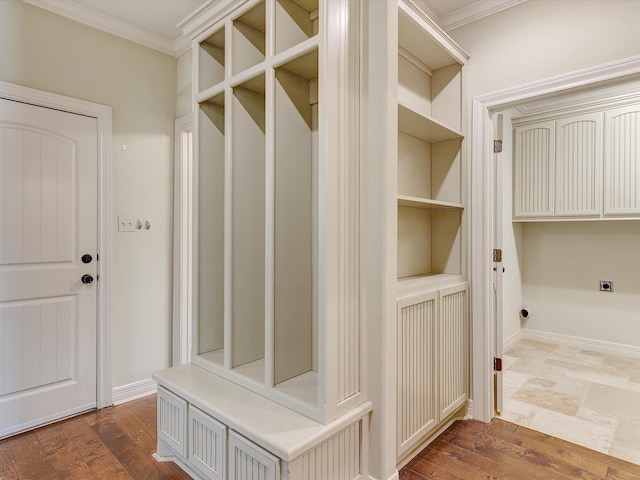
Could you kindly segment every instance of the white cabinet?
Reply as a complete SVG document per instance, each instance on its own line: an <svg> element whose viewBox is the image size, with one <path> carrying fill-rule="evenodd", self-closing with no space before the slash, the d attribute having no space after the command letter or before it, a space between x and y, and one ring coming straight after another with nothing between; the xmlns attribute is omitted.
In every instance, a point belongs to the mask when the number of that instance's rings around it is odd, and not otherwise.
<svg viewBox="0 0 640 480"><path fill-rule="evenodd" d="M463 406L469 397L469 365L470 329L468 311L468 287L467 282L404 297L398 300L398 359L397 380L398 384L397 453L400 462L420 448L428 437Z"/></svg>
<svg viewBox="0 0 640 480"><path fill-rule="evenodd" d="M586 108L584 113L569 115L565 112L556 118L551 114L545 114L545 119L540 121L525 117L514 120L514 177L513 200L515 221L544 221L618 219L632 218L640 214L640 120L640 106L634 104L613 108L615 99L605 106Z"/></svg>
<svg viewBox="0 0 640 480"><path fill-rule="evenodd" d="M555 164L555 127L554 122L543 122L514 128L515 141L514 162L514 218L544 217L553 215L554 186L555 176L554 170Z"/></svg>
<svg viewBox="0 0 640 480"><path fill-rule="evenodd" d="M188 451L189 453L187 459L190 466L191 466L207 480L226 480L225 469L226 464L225 459L227 449L226 445L227 439L227 427L193 405L189 405L189 417L188 430L189 436Z"/></svg>
<svg viewBox="0 0 640 480"><path fill-rule="evenodd" d="M159 441L161 441L180 457L186 458L187 454L187 439L186 435L187 425L187 403L181 398L162 387L158 387L157 400L157 432Z"/></svg>
<svg viewBox="0 0 640 480"><path fill-rule="evenodd" d="M280 466L278 458L239 435L232 431L229 435L229 480L280 480Z"/></svg>
<svg viewBox="0 0 640 480"><path fill-rule="evenodd" d="M605 154L604 211L605 215L640 215L640 105L634 105L606 111L605 116Z"/></svg>

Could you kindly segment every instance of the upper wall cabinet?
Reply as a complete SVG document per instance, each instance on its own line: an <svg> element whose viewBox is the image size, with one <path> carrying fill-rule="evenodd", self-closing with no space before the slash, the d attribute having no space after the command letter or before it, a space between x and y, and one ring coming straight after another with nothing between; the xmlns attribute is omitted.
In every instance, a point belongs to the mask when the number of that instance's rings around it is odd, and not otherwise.
<svg viewBox="0 0 640 480"><path fill-rule="evenodd" d="M607 111L605 117L606 160L605 165L605 201L604 206L606 215L640 214L640 106L635 105Z"/></svg>
<svg viewBox="0 0 640 480"><path fill-rule="evenodd" d="M539 121L525 118L514 120L514 186L513 191L514 221L536 221L614 219L632 218L640 213L640 105L632 105L622 107L598 110L594 108L577 115L557 117L550 115Z"/></svg>

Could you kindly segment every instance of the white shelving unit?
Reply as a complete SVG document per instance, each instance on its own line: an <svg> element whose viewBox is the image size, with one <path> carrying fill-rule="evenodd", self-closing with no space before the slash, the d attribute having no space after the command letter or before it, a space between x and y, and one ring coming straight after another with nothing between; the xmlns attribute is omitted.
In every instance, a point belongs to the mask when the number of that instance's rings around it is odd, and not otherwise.
<svg viewBox="0 0 640 480"><path fill-rule="evenodd" d="M398 46L397 263L397 359L397 461L401 464L422 448L432 435L454 417L462 415L469 395L469 326L465 255L466 163L463 150L464 102L463 69L468 57L412 2L400 0L398 4Z"/></svg>
<svg viewBox="0 0 640 480"><path fill-rule="evenodd" d="M360 312L360 211L360 45L362 33L359 23L361 3L348 0L228 0L210 3L181 27L192 40L195 115L193 289L193 343L191 364L156 373L154 377L163 389L163 402L183 410L196 409L226 433L229 463L237 450L264 466L271 478L299 479L307 455L343 444L345 434L352 447L348 455L321 457L327 468L336 468L366 477L367 417L371 410L362 381L365 350L364 321ZM223 467L195 464L164 437L159 437L158 455L171 456L186 470L217 471ZM184 438L190 438L191 423L185 422ZM305 428L313 438L301 434L298 429ZM237 470L226 469L236 479ZM259 425L246 425L249 418Z"/></svg>

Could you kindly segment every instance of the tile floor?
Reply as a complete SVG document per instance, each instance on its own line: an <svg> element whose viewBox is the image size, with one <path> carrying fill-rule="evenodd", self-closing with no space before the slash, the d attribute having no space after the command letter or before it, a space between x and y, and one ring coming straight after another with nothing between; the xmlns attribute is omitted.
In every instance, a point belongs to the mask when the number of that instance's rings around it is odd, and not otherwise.
<svg viewBox="0 0 640 480"><path fill-rule="evenodd" d="M527 339L523 339L506 351L503 359L504 373L504 408L501 418L640 465L640 359L589 351Z"/></svg>

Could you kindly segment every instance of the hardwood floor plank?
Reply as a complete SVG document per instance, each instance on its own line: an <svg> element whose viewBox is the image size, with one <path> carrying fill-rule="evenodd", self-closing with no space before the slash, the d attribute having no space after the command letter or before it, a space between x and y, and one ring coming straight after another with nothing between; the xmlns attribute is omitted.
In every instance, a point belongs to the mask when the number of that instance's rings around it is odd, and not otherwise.
<svg viewBox="0 0 640 480"><path fill-rule="evenodd" d="M0 479L15 480L19 478L19 476L14 457L10 446L8 442L0 442Z"/></svg>
<svg viewBox="0 0 640 480"><path fill-rule="evenodd" d="M131 476L127 472L115 456L110 452L106 454L88 461L87 463L93 475L91 478L97 480L131 480Z"/></svg>
<svg viewBox="0 0 640 480"><path fill-rule="evenodd" d="M45 480L60 480L50 459L46 455L41 445L35 432L31 431L11 438L10 443L11 450L14 456L16 469L20 474L19 478Z"/></svg>

